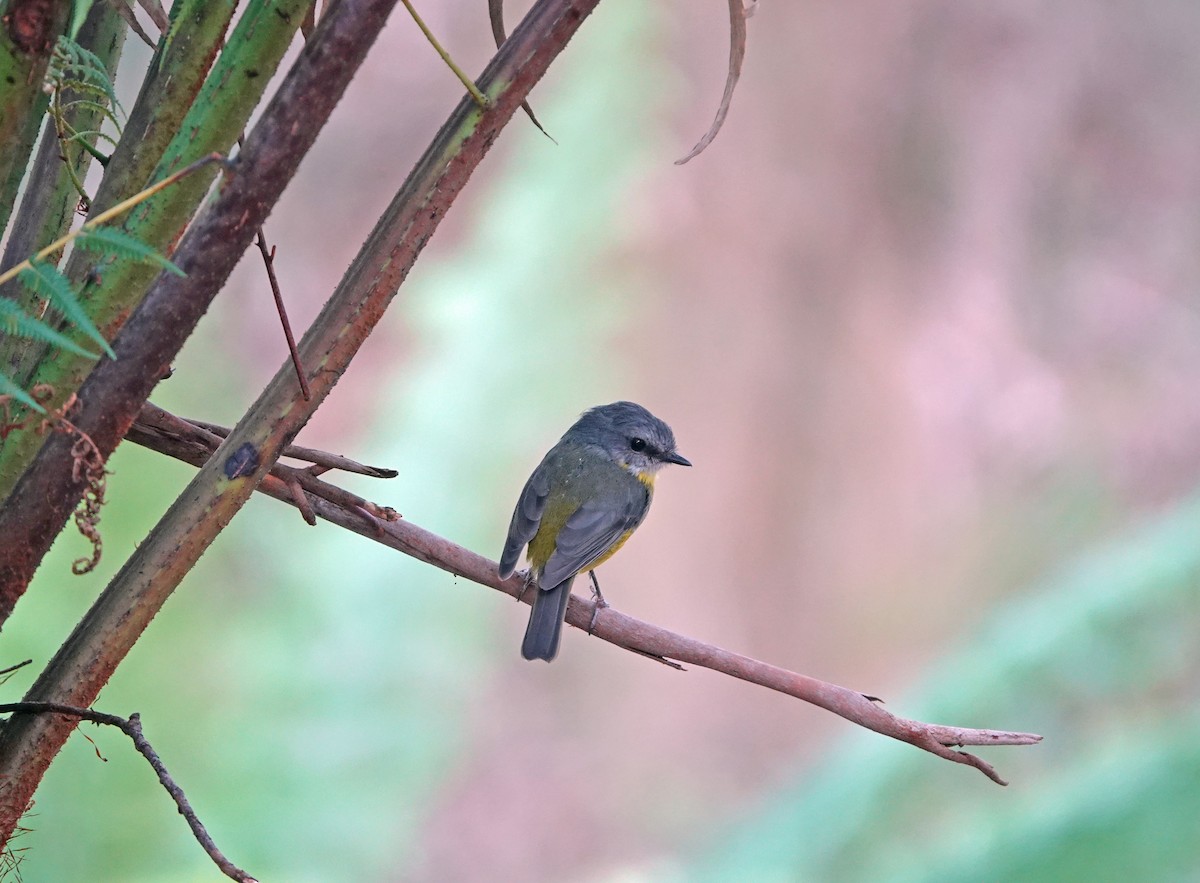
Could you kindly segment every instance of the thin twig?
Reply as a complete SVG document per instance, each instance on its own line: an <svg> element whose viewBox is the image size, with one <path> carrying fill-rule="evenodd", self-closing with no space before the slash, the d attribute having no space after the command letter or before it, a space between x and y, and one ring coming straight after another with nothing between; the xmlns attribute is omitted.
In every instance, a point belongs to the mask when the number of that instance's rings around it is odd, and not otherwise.
<svg viewBox="0 0 1200 883"><path fill-rule="evenodd" d="M275 247L269 248L262 227L256 231L256 244L262 256L278 314L280 319L288 349L302 394L305 400L311 400L311 391L299 354L274 267Z"/></svg>
<svg viewBox="0 0 1200 883"><path fill-rule="evenodd" d="M428 41L446 64L465 87L472 98L480 108L487 109L491 106L491 101L478 87L475 83L455 62L417 12L410 0L401 0L413 19Z"/></svg>
<svg viewBox="0 0 1200 883"><path fill-rule="evenodd" d="M6 667L0 670L0 683L4 683L10 676L18 670L32 663L32 659L27 659L23 661Z"/></svg>
<svg viewBox="0 0 1200 883"><path fill-rule="evenodd" d="M254 877L237 867L222 853L198 818L183 790L173 779L160 758L143 734L140 715L134 712L129 718L63 704L48 702L17 702L0 704L0 713L23 714L60 714L74 717L101 725L113 726L129 736L135 748L147 761L154 770L161 784L174 801L180 814L184 816L196 839L209 856L225 875L242 883L257 883Z"/></svg>
<svg viewBox="0 0 1200 883"><path fill-rule="evenodd" d="M746 20L755 12L757 0L753 0L748 7L743 6L743 0L728 0L730 19L730 50L725 88L717 112L709 129L687 155L675 161L675 165L683 165L705 150L716 137L725 121L740 74L746 50L747 34Z"/></svg>
<svg viewBox="0 0 1200 883"><path fill-rule="evenodd" d="M1030 745L1042 741L1037 734L944 726L905 719L891 714L862 693L787 670L662 628L577 596L571 596L566 622L612 644L678 668L681 662L705 668L781 692L823 708L861 726L915 746L947 760L975 767L997 784L1007 784L988 763L973 754L953 749L964 746ZM341 496L349 493L309 475L304 487L310 507L317 516L436 567L523 600L524 576L518 573L506 580L499 579L496 563L400 518L364 521L360 505L346 505ZM164 441L162 436L130 433L129 440L196 465L204 463L215 449L211 434L206 442L200 429L174 417L196 434L191 437L196 446L189 451ZM289 473L305 476L305 471L283 468L283 474L273 471L256 489L289 505L296 505Z"/></svg>
<svg viewBox="0 0 1200 883"><path fill-rule="evenodd" d="M268 246L263 227L261 226L256 229L255 243L262 257L279 319L281 324L291 361L303 396L306 401L311 400L311 389L302 364L274 266L275 250L274 246ZM244 135L239 135L237 142L240 148L244 146ZM313 12L313 7L309 6L309 14Z"/></svg>

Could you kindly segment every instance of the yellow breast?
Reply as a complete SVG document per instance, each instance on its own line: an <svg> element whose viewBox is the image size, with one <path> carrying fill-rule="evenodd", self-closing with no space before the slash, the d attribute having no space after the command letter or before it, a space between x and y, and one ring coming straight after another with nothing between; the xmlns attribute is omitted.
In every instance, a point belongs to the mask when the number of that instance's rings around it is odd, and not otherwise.
<svg viewBox="0 0 1200 883"><path fill-rule="evenodd" d="M589 569L595 569L612 557L625 543L633 533L635 531L631 530L626 532L602 555L598 558L590 565Z"/></svg>

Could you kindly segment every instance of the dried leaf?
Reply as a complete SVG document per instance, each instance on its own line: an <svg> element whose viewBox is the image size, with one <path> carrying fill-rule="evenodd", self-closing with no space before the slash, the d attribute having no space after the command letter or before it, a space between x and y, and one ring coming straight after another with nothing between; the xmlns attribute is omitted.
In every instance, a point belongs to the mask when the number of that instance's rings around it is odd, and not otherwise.
<svg viewBox="0 0 1200 883"><path fill-rule="evenodd" d="M498 50L507 38L503 18L503 0L488 0L488 10L493 36ZM544 135L557 145L557 142L540 123L528 102L523 100L521 107L534 125Z"/></svg>
<svg viewBox="0 0 1200 883"><path fill-rule="evenodd" d="M109 4L123 20L127 23L131 30L141 38L151 49L155 48L155 43L145 31L137 20L135 13L132 7L128 5L127 0L109 0Z"/></svg>
<svg viewBox="0 0 1200 883"><path fill-rule="evenodd" d="M749 8L744 7L742 0L728 0L730 15L730 52L728 70L724 93L721 102L710 129L686 156L676 161L676 165L682 165L701 153L713 141L723 125L728 112L736 85L740 75L746 49L747 32L746 19L754 13L757 4L752 2Z"/></svg>
<svg viewBox="0 0 1200 883"><path fill-rule="evenodd" d="M159 0L138 0L140 6L145 10L161 33L165 32L169 26L169 19Z"/></svg>
<svg viewBox="0 0 1200 883"><path fill-rule="evenodd" d="M303 38L307 43L316 27L317 12L317 8L316 0L308 6L301 24L300 28Z"/></svg>

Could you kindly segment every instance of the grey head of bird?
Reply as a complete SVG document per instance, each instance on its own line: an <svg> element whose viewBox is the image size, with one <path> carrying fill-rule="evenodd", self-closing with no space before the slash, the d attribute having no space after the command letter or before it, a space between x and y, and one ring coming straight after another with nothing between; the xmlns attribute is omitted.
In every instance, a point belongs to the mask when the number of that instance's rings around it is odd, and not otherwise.
<svg viewBox="0 0 1200 883"><path fill-rule="evenodd" d="M604 453L608 457L638 475L646 473L652 475L668 463L691 466L690 462L677 452L674 434L669 426L640 405L626 401L620 401L595 407L585 412L568 432L568 436Z"/></svg>

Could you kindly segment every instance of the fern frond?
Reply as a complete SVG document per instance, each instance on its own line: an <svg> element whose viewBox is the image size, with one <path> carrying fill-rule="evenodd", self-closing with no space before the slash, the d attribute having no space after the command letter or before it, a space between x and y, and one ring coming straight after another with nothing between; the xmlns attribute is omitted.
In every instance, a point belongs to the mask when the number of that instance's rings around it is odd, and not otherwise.
<svg viewBox="0 0 1200 883"><path fill-rule="evenodd" d="M115 354L107 342L96 328L78 300L69 280L57 268L38 260L31 260L29 268L20 271L18 278L33 293L48 300L67 320L90 338L99 344L105 353L115 359Z"/></svg>
<svg viewBox="0 0 1200 883"><path fill-rule="evenodd" d="M0 326L6 333L16 337L42 341L77 354L92 358L98 358L98 354L89 351L81 347L65 335L59 332L44 322L24 312L18 304L9 298L0 297Z"/></svg>
<svg viewBox="0 0 1200 883"><path fill-rule="evenodd" d="M0 371L0 395L7 395L19 401L36 412L44 414L45 410L33 397L10 378L4 372Z"/></svg>
<svg viewBox="0 0 1200 883"><path fill-rule="evenodd" d="M80 109L94 111L113 123L115 127L120 128L119 122L106 103L85 98L75 98L62 104L62 110L64 113Z"/></svg>
<svg viewBox="0 0 1200 883"><path fill-rule="evenodd" d="M110 94L108 89L102 84L93 83L86 80L78 79L66 79L62 81L62 87L77 95L88 95L103 100L106 104L110 103Z"/></svg>
<svg viewBox="0 0 1200 883"><path fill-rule="evenodd" d="M74 131L70 136L63 139L63 143L78 143L80 146L96 155L91 143L87 139L94 138L98 141L104 141L115 147L117 142L112 137L100 130L83 130L81 131ZM96 158L106 161L108 157L101 156Z"/></svg>
<svg viewBox="0 0 1200 883"><path fill-rule="evenodd" d="M180 268L152 247L122 230L114 227L98 227L81 230L74 241L77 247L107 255L139 262L155 264L181 277L186 275Z"/></svg>
<svg viewBox="0 0 1200 883"><path fill-rule="evenodd" d="M103 61L97 55L70 39L60 35L46 73L46 80L57 90L68 89L80 92L89 92L107 100L111 107L124 111L117 98L114 86Z"/></svg>

